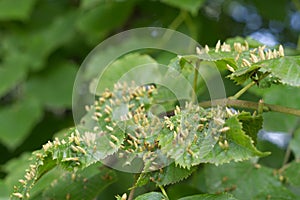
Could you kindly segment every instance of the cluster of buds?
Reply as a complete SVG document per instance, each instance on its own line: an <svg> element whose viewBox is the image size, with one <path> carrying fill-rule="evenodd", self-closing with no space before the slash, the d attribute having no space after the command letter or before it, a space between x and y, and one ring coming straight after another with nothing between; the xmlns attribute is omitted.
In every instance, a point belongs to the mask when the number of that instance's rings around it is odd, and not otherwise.
<svg viewBox="0 0 300 200"><path fill-rule="evenodd" d="M237 63L240 59L241 67L249 67L254 63L256 63L265 60L275 59L284 56L284 50L282 45L279 45L279 46L278 50L274 49L273 52L271 49L267 49L265 45L261 46L259 46L256 48L250 49L249 46L248 42L245 40L243 44L239 42L235 42L232 47L231 45L224 42L223 41L222 45L220 40L218 40L213 51L216 53L221 52L232 52L236 53L235 60ZM202 55L200 54L206 53L206 54L210 52L210 48L206 45L205 46L202 50L198 46L196 49L197 54ZM232 72L234 73L235 69L234 67L227 64L227 69ZM245 57L246 56L241 54L245 53L249 53L250 54Z"/></svg>

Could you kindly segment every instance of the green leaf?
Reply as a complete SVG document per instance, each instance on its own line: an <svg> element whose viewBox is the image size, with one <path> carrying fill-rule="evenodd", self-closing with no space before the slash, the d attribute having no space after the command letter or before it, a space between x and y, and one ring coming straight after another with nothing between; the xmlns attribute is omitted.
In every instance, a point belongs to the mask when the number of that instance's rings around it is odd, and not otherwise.
<svg viewBox="0 0 300 200"><path fill-rule="evenodd" d="M25 139L36 124L41 120L42 116L42 110L41 106L38 102L33 99L24 99L20 102L17 102L14 104L0 109L0 133L1 131L0 138L1 142L5 145L10 149L14 149Z"/></svg>
<svg viewBox="0 0 300 200"><path fill-rule="evenodd" d="M61 177L62 175L67 173L68 172L64 170L59 167L48 168L47 166L47 173L43 174L43 176L40 176L38 181L36 183L32 189L30 193L30 200L38 200L42 198L42 196L43 192L49 188L49 184L54 183L52 182L58 181L58 177Z"/></svg>
<svg viewBox="0 0 300 200"><path fill-rule="evenodd" d="M163 169L162 168L162 173L159 171L155 171L156 175L153 175L154 177L155 182L159 185L163 185L163 186L176 183L185 179L189 177L196 169L195 167L190 169L191 170L186 169L176 166L175 165L173 162L172 164Z"/></svg>
<svg viewBox="0 0 300 200"><path fill-rule="evenodd" d="M181 100L186 100L190 98L193 91L192 86L194 79L194 72L196 68L183 57L178 56L172 59L171 59L168 65L168 69L165 73L163 69L160 73L165 74L169 74L168 79L173 81L159 80L163 83L162 85L158 84L157 87L157 93L154 97L155 101L164 107L166 111L174 110L176 104ZM196 91L199 93L205 89L201 85L205 84L203 79L199 78L197 84L199 90ZM205 71L205 76L203 70L201 70L201 74L208 78L208 75ZM200 71L197 75L200 76ZM152 75L156 77L156 74ZM179 81L182 84L178 84ZM162 77L166 77L165 75Z"/></svg>
<svg viewBox="0 0 300 200"><path fill-rule="evenodd" d="M187 104L185 108L180 111L176 111L175 115L170 117L169 119L165 119L165 128L161 130L159 137L158 135L159 145L162 152L175 161L175 164L188 169L192 166L197 165L203 162L208 154L213 150L214 146L217 142L219 133L217 133L217 130L221 129L223 124L218 124L216 119L214 121L214 115L217 118L222 117L222 110L219 108L208 110L206 110L198 106L194 106Z"/></svg>
<svg viewBox="0 0 300 200"><path fill-rule="evenodd" d="M263 153L257 150L253 143L254 143L253 139L243 131L242 123L238 120L238 114L227 118L227 114L225 110L221 108L215 108L204 110L203 108L195 106L189 106L169 118L165 120L165 127L161 132L158 138L160 147L162 152L172 159L180 166L188 168L203 163L223 164L232 161L237 161L246 160L256 156L265 156L269 153ZM248 115L244 114L244 118ZM225 131L221 131L223 127Z"/></svg>
<svg viewBox="0 0 300 200"><path fill-rule="evenodd" d="M191 196L192 195L199 194L204 190L201 190L201 191L196 188L194 184L191 183L191 179L195 176L192 176L192 177L188 179L172 185L168 186L166 192L168 195L169 199L179 199L185 197ZM199 184L200 180L198 179L197 179ZM196 174L195 172L194 174Z"/></svg>
<svg viewBox="0 0 300 200"><path fill-rule="evenodd" d="M0 200L5 200L9 199L9 192L8 187L3 180L0 180Z"/></svg>
<svg viewBox="0 0 300 200"><path fill-rule="evenodd" d="M245 133L249 136L251 137L255 145L257 142L257 135L259 131L260 130L262 129L263 121L263 119L261 115L252 115L248 112L244 112L244 111L240 113L239 112L238 117L239 120L242 124L242 128Z"/></svg>
<svg viewBox="0 0 300 200"><path fill-rule="evenodd" d="M154 182L158 185L162 185L163 186L176 183L185 179L191 175L196 169L196 168L189 169L185 169L177 166L173 163L162 169L155 171L141 174L135 185L135 187L140 187L150 182Z"/></svg>
<svg viewBox="0 0 300 200"><path fill-rule="evenodd" d="M293 161L285 168L283 172L283 176L286 178L288 183L293 186L300 187L300 162L298 161Z"/></svg>
<svg viewBox="0 0 300 200"><path fill-rule="evenodd" d="M65 172L55 179L44 190L40 199L63 199L68 197L75 200L80 200L84 199L87 200L91 200L96 198L98 194L111 184L116 181L116 176L111 169L105 167L98 163L88 167L81 171L78 171L75 175L69 172Z"/></svg>
<svg viewBox="0 0 300 200"><path fill-rule="evenodd" d="M189 80L193 80L195 68L195 66L187 60L186 60L184 56L182 57L178 57L173 58L170 62L168 66L175 69L177 71L187 79Z"/></svg>
<svg viewBox="0 0 300 200"><path fill-rule="evenodd" d="M49 55L55 50L64 44L65 44L71 40L75 33L74 29L75 29L74 25L76 17L75 12L67 12L64 16L60 16L56 18L49 24L41 29L35 30L32 32L28 32L19 36L20 43L24 46L22 48L26 49L27 54L31 59L30 68L34 70L39 70L44 67L46 67L44 63Z"/></svg>
<svg viewBox="0 0 300 200"><path fill-rule="evenodd" d="M39 180L56 166L58 165L73 172L77 169L84 169L97 161L97 152L93 149L94 145L92 136L87 137L85 134L82 138L79 137L79 133L75 129L71 129L66 135L65 137L61 139L55 138L54 142L48 142L47 144L43 145L43 149L38 151L34 152L31 158L31 163L25 173L24 178L20 178L21 182L15 185L14 189L14 193L23 195L23 197L27 196L30 192L32 188L36 183ZM67 174L66 181L68 181L70 177ZM98 182L99 177L95 178Z"/></svg>
<svg viewBox="0 0 300 200"><path fill-rule="evenodd" d="M238 200L235 198L230 194L225 193L223 194L204 194L189 196L178 199L179 200L225 200L223 199L230 200Z"/></svg>
<svg viewBox="0 0 300 200"><path fill-rule="evenodd" d="M140 131L149 133L149 130L156 130L155 126L161 126L157 122L149 124L150 119L146 119L146 115L141 115L141 112L147 112L152 102L152 94L156 88L152 87L137 87L134 85L128 86L125 82L123 85L119 84L115 86L113 93L106 89L94 104L87 109L88 113L83 120L81 126L78 126L78 129L73 128L60 138L55 138L53 142L49 142L43 145L43 149L35 152L32 158L33 162L25 175L23 180L15 188L15 194L20 195L26 195L40 178L50 170L57 165L70 170L83 169L98 161L103 159L115 153L122 147L123 150L131 150L129 156L130 162L136 156L135 152L140 152L140 149L145 148L144 143L137 139L144 139L142 134L137 133L137 128ZM154 138L150 137L148 144L154 149L157 145ZM126 117L127 120L120 121L120 117ZM125 138L125 132L127 137L126 142L128 143L123 142ZM126 159L125 164L129 161ZM122 113L124 109L126 113ZM138 156L143 157L143 154ZM90 126L83 126L85 124Z"/></svg>
<svg viewBox="0 0 300 200"><path fill-rule="evenodd" d="M219 164L228 163L231 161L240 161L247 160L253 157L258 156L266 156L270 154L267 152L263 153L257 150L255 146L254 147L254 142L252 138L246 134L243 130L242 124L238 121L238 116L233 116L226 120L224 126L231 128L225 132L223 138L224 142L220 141L219 145L215 145L213 150L203 159L203 162L207 162L215 164ZM225 144L225 139L229 146L226 148Z"/></svg>
<svg viewBox="0 0 300 200"><path fill-rule="evenodd" d="M37 71L41 69L46 66L47 57L55 50L64 44L70 41L75 34L74 29L75 12L67 12L63 17L59 16L50 21L45 25L44 21L44 26L33 28L29 30L24 30L10 34L6 34L4 40L5 47L6 47L4 52L8 55L4 59L4 64L9 66L15 64L19 65L19 68L29 69Z"/></svg>
<svg viewBox="0 0 300 200"><path fill-rule="evenodd" d="M150 200L148 199L155 200L161 200L165 199L165 196L162 194L158 192L149 192L151 193L147 193L139 196L134 199L137 200Z"/></svg>
<svg viewBox="0 0 300 200"><path fill-rule="evenodd" d="M56 66L51 66L48 70L38 75L34 76L27 81L25 85L26 91L26 95L36 98L40 103L46 107L55 108L71 108L72 102L72 91L75 78L77 70L73 63L63 62L59 63L52 64ZM59 87L56 85L59 84Z"/></svg>
<svg viewBox="0 0 300 200"><path fill-rule="evenodd" d="M77 22L77 26L79 30L85 34L89 41L93 44L97 42L109 34L113 30L118 27L122 26L129 16L132 10L133 6L133 1L114 2L114 1L103 3L99 3L95 2L84 3L83 6L87 6L88 10L84 10L81 14L80 18L78 18ZM91 4L94 3L94 7L90 7L89 4L93 5Z"/></svg>
<svg viewBox="0 0 300 200"><path fill-rule="evenodd" d="M88 8L92 7L98 4L103 3L103 0L82 0L81 5L80 6L85 9Z"/></svg>
<svg viewBox="0 0 300 200"><path fill-rule="evenodd" d="M188 94L190 94L194 91L191 91L191 85L193 85L194 81L195 71L195 67L198 65L199 70L197 74L199 78L198 77L197 88L198 88L196 92L199 94L200 93L204 90L203 85L207 83L205 83L206 80L207 82L209 77L213 77L213 73L211 69L207 70L208 67L202 67L203 62L195 63L189 61L189 60L185 59L185 56L177 56L171 60L168 66L169 67L176 70L179 74L179 76L183 76L187 81L181 81L181 83L179 86L176 81L174 83L178 89L179 90ZM170 96L175 95L170 91L168 92L173 94L171 94L167 95L166 98ZM202 78L199 77L205 77L205 80ZM206 65L204 66L207 66L207 62Z"/></svg>
<svg viewBox="0 0 300 200"><path fill-rule="evenodd" d="M282 83L293 86L300 87L300 56L286 56L280 58L266 61L261 64L261 67L266 70L270 72L274 76L279 78Z"/></svg>
<svg viewBox="0 0 300 200"><path fill-rule="evenodd" d="M128 160L124 159L124 164L128 165L136 156L144 157L140 154L147 152L146 145L147 144L155 148L156 145L155 140L159 130L160 130L160 122L158 117L152 115L149 111L150 107L153 103L152 93L155 93L156 90L154 86L143 86L137 87L133 82L130 86L126 82L122 84L120 83L114 85L114 89L111 93L108 89L100 95L97 102L92 107L88 114L84 119L84 128L89 130L82 130L85 131L89 131L95 133L96 137L94 142L99 152L98 158L101 159L118 151L121 146L123 146L118 155L124 154L122 151L130 152L130 154L120 157L124 158L128 156ZM97 132L96 129L104 133ZM120 164L122 159L119 158ZM140 115L143 111L144 115Z"/></svg>
<svg viewBox="0 0 300 200"><path fill-rule="evenodd" d="M178 101L178 99L174 93L168 88L160 85L158 85L157 88L157 93L155 93L153 97L155 102L161 106L163 106L164 110L162 111L169 111L174 110L175 106L175 105ZM158 108L160 112L163 110L158 107Z"/></svg>
<svg viewBox="0 0 300 200"><path fill-rule="evenodd" d="M215 48L211 49L207 47L197 50L197 55L186 55L181 57L189 62L199 62L199 60L215 62L214 63L221 69L225 67L233 73L228 76L238 84L242 84L248 80L255 81L259 86L259 82L263 79L266 78L261 85L268 88L270 84L282 82L294 86L299 86L300 81L299 76L300 71L299 64L299 56L289 57L284 57L283 47L279 45L279 49L265 51L265 46L260 46L257 48L249 49L249 45L245 39L244 43L241 43L233 41L229 44L218 42Z"/></svg>
<svg viewBox="0 0 300 200"><path fill-rule="evenodd" d="M219 166L207 165L204 170L205 174L205 179L207 187L208 193L224 192L225 191L232 193L237 199L256 199L255 197L259 195L260 197L265 199L271 195L273 199L272 193L275 189L282 192L286 193L286 189L279 180L280 179L273 174L273 169L262 166L248 162L240 162L238 163L232 163ZM288 196L293 196L290 192Z"/></svg>
<svg viewBox="0 0 300 200"><path fill-rule="evenodd" d="M242 64L242 59L249 59L249 52L245 51L247 52L238 53L234 51L226 52L228 51L219 51L217 52L212 49L213 50L209 50L206 54L205 49L202 49L200 54L196 55L190 55L182 56L181 59L185 59L190 63L200 62L198 61L201 60L215 63L217 67L220 70L228 69L227 65L228 65L234 70L228 77L233 80L238 84L242 84L243 83L247 80L258 70L259 66L255 65L247 67L243 66L241 66ZM238 58L238 60L235 59Z"/></svg>
<svg viewBox="0 0 300 200"><path fill-rule="evenodd" d="M273 186L268 186L265 191L260 192L259 194L254 197L254 199L259 200L264 200L269 198L276 200L294 200L300 198L298 197L297 197L288 189L284 187L280 187L280 188ZM267 190L267 194L266 192Z"/></svg>
<svg viewBox="0 0 300 200"><path fill-rule="evenodd" d="M290 142L290 147L293 152L295 157L296 157L297 160L300 160L300 144L299 146L300 142L300 129L296 130L291 141Z"/></svg>
<svg viewBox="0 0 300 200"><path fill-rule="evenodd" d="M193 63L199 61L199 60L216 62L217 61L226 60L231 63L233 64L235 63L234 59L237 55L239 53L235 52L219 52L221 51L216 52L212 49L210 49L207 53L205 52L200 53L202 54L192 55L187 55L181 56L181 59L184 59L191 63L191 62ZM203 51L204 51L204 49L200 50Z"/></svg>
<svg viewBox="0 0 300 200"><path fill-rule="evenodd" d="M91 83L95 85L90 86L94 89L91 90L94 91L95 86L97 89L97 94L101 94L106 88L113 89L114 84L116 84L122 76L129 72L130 70L143 65L148 64L152 64L156 65L157 64L155 60L149 56L147 55L142 55L138 53L131 53L117 60L107 67L106 69L101 76L101 78L97 85L96 86L93 82ZM151 75L154 76L155 74Z"/></svg>
<svg viewBox="0 0 300 200"><path fill-rule="evenodd" d="M228 76L229 78L230 76L230 79L234 81L238 84L242 84L247 81L250 77L254 75L259 68L259 66L257 65L253 65L249 67L240 68Z"/></svg>
<svg viewBox="0 0 300 200"><path fill-rule="evenodd" d="M36 2L36 0L24 0L20 1L16 0L1 0L0 3L0 20L27 20L30 16L32 9L33 9Z"/></svg>
<svg viewBox="0 0 300 200"><path fill-rule="evenodd" d="M5 173L7 173L7 176L3 179L6 186L8 190L5 192L9 192L7 193L11 194L13 190L13 187L24 174L26 169L30 162L29 159L31 155L30 153L24 153L17 158L16 158L9 160L2 168Z"/></svg>
<svg viewBox="0 0 300 200"><path fill-rule="evenodd" d="M39 167L37 171L36 178L37 176L37 180L39 180L42 176L46 174L58 165L57 160L52 158L52 157L49 156L45 158Z"/></svg>
<svg viewBox="0 0 300 200"><path fill-rule="evenodd" d="M204 0L188 0L184 1L178 0L162 0L162 2L178 8L184 10L191 12L193 15L197 15L199 9L203 4L206 1Z"/></svg>
<svg viewBox="0 0 300 200"><path fill-rule="evenodd" d="M4 63L0 64L2 65L0 68L0 97L4 96L4 95L20 83L25 78L27 71L26 67L22 67L24 66L20 65L19 60L16 60L12 61L11 59L11 61Z"/></svg>

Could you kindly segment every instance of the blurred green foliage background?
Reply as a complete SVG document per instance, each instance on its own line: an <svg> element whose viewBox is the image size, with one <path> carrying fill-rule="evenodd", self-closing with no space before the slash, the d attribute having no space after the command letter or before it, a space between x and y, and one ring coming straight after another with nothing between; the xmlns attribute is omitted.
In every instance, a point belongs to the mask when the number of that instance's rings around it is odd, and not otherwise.
<svg viewBox="0 0 300 200"><path fill-rule="evenodd" d="M110 36L128 29L151 26L175 29L192 37L202 45L214 45L218 39L224 40L231 37L240 36L244 37L250 36L267 45L275 45L281 43L286 47L299 48L300 18L300 1L278 0L274 1L268 0L207 0L163 0L159 1L141 0L129 0L125 1L105 0L0 0L0 156L0 189L8 175L7 164L10 160L20 157L24 152L29 152L41 148L41 145L51 139L54 133L62 129L73 125L72 110L72 89L76 73L84 59L95 46ZM236 86L231 84L227 92L231 93L237 90ZM165 62L163 57L158 55L155 59L159 62ZM8 193L2 187L0 195ZM282 103L280 99L275 99L273 103ZM295 105L300 104L295 101Z"/></svg>

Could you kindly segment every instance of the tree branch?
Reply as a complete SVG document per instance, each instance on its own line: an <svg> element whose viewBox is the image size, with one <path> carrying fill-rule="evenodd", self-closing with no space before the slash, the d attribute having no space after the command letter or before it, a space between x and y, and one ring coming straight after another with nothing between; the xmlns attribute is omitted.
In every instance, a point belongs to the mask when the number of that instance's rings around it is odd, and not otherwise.
<svg viewBox="0 0 300 200"><path fill-rule="evenodd" d="M228 99L224 98L226 99L218 99L209 101L201 102L199 104L200 106L205 107L209 107L217 105L230 106L240 108L245 108L257 110L259 105L259 103L249 101L232 99ZM299 109L291 108L283 106L270 104L262 103L263 105L263 112L267 112L271 111L273 112L277 112L294 115L300 117L300 111Z"/></svg>

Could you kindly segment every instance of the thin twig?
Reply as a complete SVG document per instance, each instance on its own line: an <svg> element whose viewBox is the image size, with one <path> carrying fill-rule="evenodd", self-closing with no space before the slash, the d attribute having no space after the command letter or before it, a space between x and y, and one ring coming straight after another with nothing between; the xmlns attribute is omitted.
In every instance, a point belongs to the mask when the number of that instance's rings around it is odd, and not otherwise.
<svg viewBox="0 0 300 200"><path fill-rule="evenodd" d="M169 200L169 198L163 186L159 185L160 190L161 188L162 193L167 199L168 200Z"/></svg>
<svg viewBox="0 0 300 200"><path fill-rule="evenodd" d="M175 30L181 25L185 18L187 13L186 11L182 11L182 9L176 18L175 18L169 26L168 29ZM171 37L173 33L174 32L171 32L167 31L163 36L164 41L168 41Z"/></svg>
<svg viewBox="0 0 300 200"><path fill-rule="evenodd" d="M270 73L265 73L259 78L260 79L256 81L252 81L244 87L233 96L231 97L228 98L230 99L237 99L249 89L255 85L260 81L267 77Z"/></svg>
<svg viewBox="0 0 300 200"><path fill-rule="evenodd" d="M226 99L218 99L209 101L201 102L199 104L200 106L205 107L209 107L217 105L230 106L241 108L245 108L257 110L259 105L258 103L249 101L233 99L228 99L224 98ZM263 103L263 111L266 112L270 111L274 112L278 112L282 113L289 114L297 116L300 116L300 110L295 108L291 108L283 106L270 104Z"/></svg>
<svg viewBox="0 0 300 200"><path fill-rule="evenodd" d="M141 174L136 174L134 177L134 181L133 186L132 186L127 200L132 200L134 197L135 190L136 188L136 184L138 179L140 175Z"/></svg>
<svg viewBox="0 0 300 200"><path fill-rule="evenodd" d="M237 99L249 89L255 85L257 83L253 81L251 82L247 85L244 87L233 96L228 98L232 99Z"/></svg>
<svg viewBox="0 0 300 200"><path fill-rule="evenodd" d="M128 199L129 200L133 200L134 196L135 188L136 187L132 188L129 194Z"/></svg>
<svg viewBox="0 0 300 200"><path fill-rule="evenodd" d="M282 165L283 166L287 164L289 160L291 153L290 142L289 144L286 151L284 159ZM299 127L300 129L300 119L298 119L297 122L296 126L292 129L291 134L291 138L293 138L294 134L297 130Z"/></svg>
<svg viewBox="0 0 300 200"><path fill-rule="evenodd" d="M198 72L200 64L200 60L198 61L197 61L194 67L194 74L193 87L193 91L194 89L193 94L193 102L197 102L197 92L196 94L197 90L198 74L200 72Z"/></svg>

